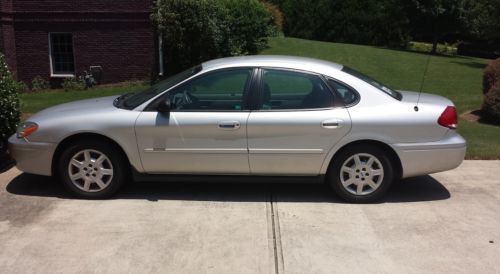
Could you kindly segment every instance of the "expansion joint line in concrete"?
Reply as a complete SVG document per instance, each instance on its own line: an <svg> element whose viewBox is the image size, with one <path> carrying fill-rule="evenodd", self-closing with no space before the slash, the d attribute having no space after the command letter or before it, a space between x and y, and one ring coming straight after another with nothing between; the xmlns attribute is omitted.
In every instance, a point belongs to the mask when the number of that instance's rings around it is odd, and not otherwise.
<svg viewBox="0 0 500 274"><path fill-rule="evenodd" d="M280 230L278 209L276 197L273 194L272 189L269 195L269 199L266 208L267 208L268 226L268 237L272 238L271 246L272 244L272 251L274 263L274 272L277 274L284 273L284 264L282 248L281 239L281 234Z"/></svg>

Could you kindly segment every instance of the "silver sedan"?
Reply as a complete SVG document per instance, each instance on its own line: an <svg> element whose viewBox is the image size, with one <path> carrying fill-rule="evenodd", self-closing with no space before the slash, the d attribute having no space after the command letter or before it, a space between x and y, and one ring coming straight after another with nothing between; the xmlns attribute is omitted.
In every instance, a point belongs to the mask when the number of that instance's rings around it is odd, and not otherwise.
<svg viewBox="0 0 500 274"><path fill-rule="evenodd" d="M440 96L395 90L350 68L338 64L314 59L280 56L251 56L213 60L187 70L165 80L142 92L80 101L55 106L39 112L20 125L16 134L9 139L10 150L20 170L30 173L50 176L55 174L74 195L86 198L103 198L114 194L129 177L138 180L151 180L184 177L240 180L244 176L253 176L261 180L275 178L327 182L343 200L354 202L369 202L381 198L396 179L449 170L461 165L466 149L466 142L455 130L457 123L457 114L453 102Z"/></svg>

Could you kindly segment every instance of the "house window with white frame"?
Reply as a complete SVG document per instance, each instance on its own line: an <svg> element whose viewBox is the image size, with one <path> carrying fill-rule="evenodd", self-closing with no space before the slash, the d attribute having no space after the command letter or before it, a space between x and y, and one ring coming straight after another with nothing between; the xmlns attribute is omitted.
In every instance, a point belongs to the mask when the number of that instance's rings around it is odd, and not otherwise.
<svg viewBox="0 0 500 274"><path fill-rule="evenodd" d="M50 33L49 36L50 60L51 70L51 76L74 76L75 70L74 62L73 45L73 38L71 33Z"/></svg>

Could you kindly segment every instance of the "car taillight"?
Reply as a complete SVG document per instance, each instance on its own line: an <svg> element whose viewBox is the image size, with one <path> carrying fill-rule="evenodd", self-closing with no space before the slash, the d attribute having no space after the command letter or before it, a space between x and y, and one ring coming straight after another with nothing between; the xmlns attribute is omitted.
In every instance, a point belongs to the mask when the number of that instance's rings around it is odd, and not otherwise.
<svg viewBox="0 0 500 274"><path fill-rule="evenodd" d="M38 129L38 125L36 123L32 122L24 122L17 127L17 135L16 133L17 138L23 138L27 137L33 133Z"/></svg>
<svg viewBox="0 0 500 274"><path fill-rule="evenodd" d="M456 109L454 106L447 106L446 108L441 115L438 120L438 124L445 127L452 129L456 129L457 128L458 120Z"/></svg>

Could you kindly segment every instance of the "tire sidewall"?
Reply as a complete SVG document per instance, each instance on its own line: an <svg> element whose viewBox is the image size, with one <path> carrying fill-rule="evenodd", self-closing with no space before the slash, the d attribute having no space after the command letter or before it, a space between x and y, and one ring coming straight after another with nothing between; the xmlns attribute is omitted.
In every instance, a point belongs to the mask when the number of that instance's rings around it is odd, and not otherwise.
<svg viewBox="0 0 500 274"><path fill-rule="evenodd" d="M327 177L327 182L338 196L345 201L359 203L368 203L380 200L387 192L394 178L394 172L393 165L386 153L383 152L380 148L368 145L357 145L359 146L350 147L340 151L338 155L336 155L329 169ZM347 191L343 186L340 177L340 170L345 161L352 156L361 153L366 153L372 155L378 159L382 165L384 172L384 177L379 187L374 192L367 195L355 195Z"/></svg>
<svg viewBox="0 0 500 274"><path fill-rule="evenodd" d="M59 177L64 186L74 195L77 197L87 199L96 199L107 198L116 193L123 184L127 177L125 173L127 172L125 162L120 152L115 148L109 144L103 142L91 141L87 141L83 142L77 143L71 145L64 150L58 162L57 171ZM113 166L113 178L106 188L97 192L85 192L74 185L69 176L68 169L69 162L75 154L86 149L90 149L98 151L106 155Z"/></svg>

